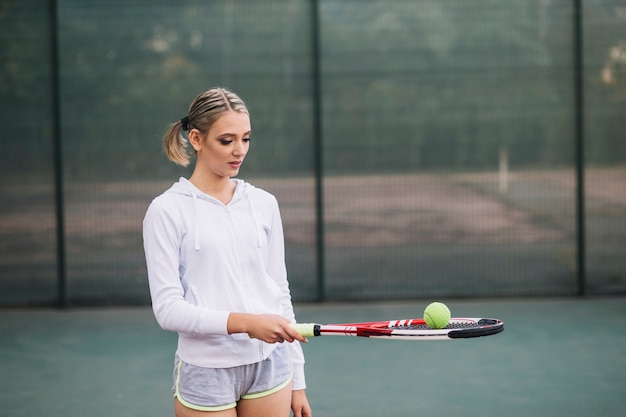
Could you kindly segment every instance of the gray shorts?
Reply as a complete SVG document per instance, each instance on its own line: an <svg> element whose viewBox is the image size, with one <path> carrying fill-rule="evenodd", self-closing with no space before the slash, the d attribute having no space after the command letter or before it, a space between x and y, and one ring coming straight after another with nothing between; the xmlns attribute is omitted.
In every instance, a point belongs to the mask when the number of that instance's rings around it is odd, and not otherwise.
<svg viewBox="0 0 626 417"><path fill-rule="evenodd" d="M207 411L219 411L234 408L239 400L259 398L272 394L284 388L291 382L293 370L287 346L281 344L263 361L257 363L229 368L207 368L199 367L185 363L177 357L174 370L174 379L173 394L183 405L194 410Z"/></svg>

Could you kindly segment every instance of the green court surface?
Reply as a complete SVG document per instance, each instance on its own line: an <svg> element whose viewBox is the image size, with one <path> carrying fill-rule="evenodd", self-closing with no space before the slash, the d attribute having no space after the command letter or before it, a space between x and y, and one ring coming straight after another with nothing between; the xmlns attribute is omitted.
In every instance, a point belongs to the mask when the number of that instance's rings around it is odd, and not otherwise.
<svg viewBox="0 0 626 417"><path fill-rule="evenodd" d="M626 298L621 298L558 299L445 300L455 316L477 316L498 317L505 321L505 331L498 335L476 339L448 341L392 341L330 336L311 339L305 347L308 395L316 417L413 416L507 416L626 416ZM0 415L10 417L34 416L59 417L119 417L172 416L171 375L176 336L158 328L149 308L59 310L2 310L0 317ZM325 323L393 319L419 316L430 299L412 302L352 304L299 304L295 306L299 320Z"/></svg>

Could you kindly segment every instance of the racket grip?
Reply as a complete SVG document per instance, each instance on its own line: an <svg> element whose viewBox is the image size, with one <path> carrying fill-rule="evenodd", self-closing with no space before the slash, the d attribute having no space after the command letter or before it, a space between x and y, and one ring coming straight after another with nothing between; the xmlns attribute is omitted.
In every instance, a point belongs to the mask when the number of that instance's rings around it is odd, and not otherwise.
<svg viewBox="0 0 626 417"><path fill-rule="evenodd" d="M295 330L303 336L306 337L314 337L319 335L315 333L315 326L317 326L313 323L294 323L290 324Z"/></svg>

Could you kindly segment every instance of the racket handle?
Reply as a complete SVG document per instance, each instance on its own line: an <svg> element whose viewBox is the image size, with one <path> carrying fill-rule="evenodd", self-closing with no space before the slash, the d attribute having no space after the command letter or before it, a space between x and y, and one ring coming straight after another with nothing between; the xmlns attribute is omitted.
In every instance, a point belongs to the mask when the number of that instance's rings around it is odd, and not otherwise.
<svg viewBox="0 0 626 417"><path fill-rule="evenodd" d="M301 335L304 337L311 337L320 336L320 325L312 323L290 323L290 326L294 329ZM249 339L255 339L255 336L249 335Z"/></svg>
<svg viewBox="0 0 626 417"><path fill-rule="evenodd" d="M312 337L319 336L319 332L318 331L316 335L316 327L317 325L313 323L292 323L291 326L299 333L303 336L306 337Z"/></svg>

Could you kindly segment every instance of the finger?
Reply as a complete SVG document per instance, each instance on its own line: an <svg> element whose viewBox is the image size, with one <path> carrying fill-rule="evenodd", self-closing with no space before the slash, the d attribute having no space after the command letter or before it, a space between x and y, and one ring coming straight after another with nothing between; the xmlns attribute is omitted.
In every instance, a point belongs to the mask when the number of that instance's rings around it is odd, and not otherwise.
<svg viewBox="0 0 626 417"><path fill-rule="evenodd" d="M307 343L307 339L303 336L295 329L293 327L289 326L287 330L288 335L293 339L289 341L292 342L295 340L299 340L298 341L303 343Z"/></svg>

